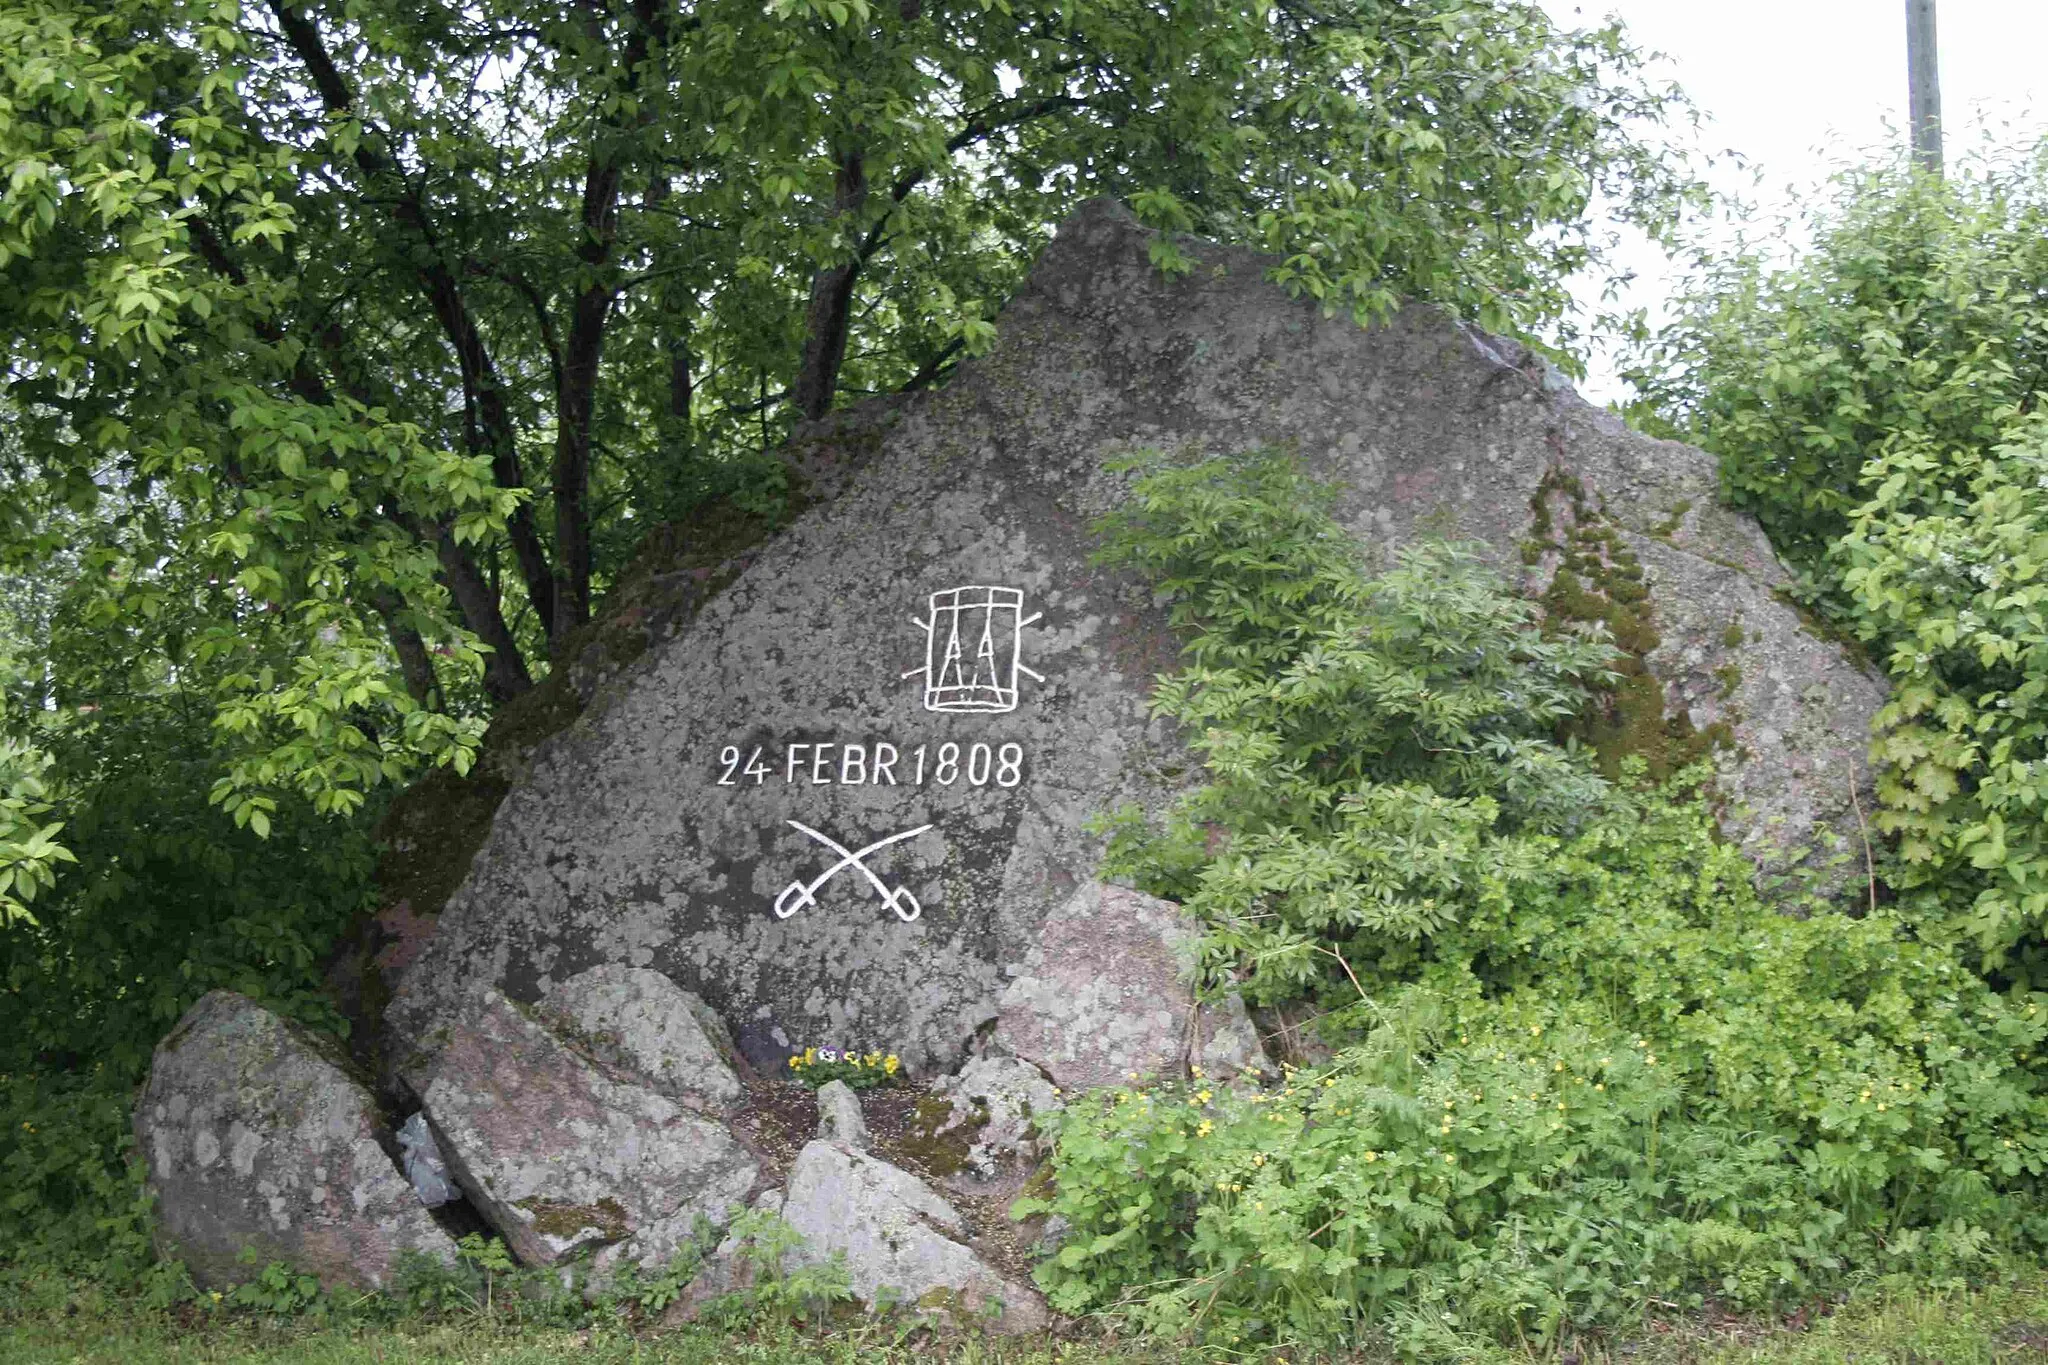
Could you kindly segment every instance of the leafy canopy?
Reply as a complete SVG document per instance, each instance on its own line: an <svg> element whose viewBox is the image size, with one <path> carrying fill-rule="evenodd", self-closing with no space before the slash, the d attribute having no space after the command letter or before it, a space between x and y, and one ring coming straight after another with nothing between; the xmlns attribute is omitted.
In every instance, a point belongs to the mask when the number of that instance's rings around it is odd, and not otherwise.
<svg viewBox="0 0 2048 1365"><path fill-rule="evenodd" d="M1844 169L1798 224L1766 225L1732 251L1708 256L1675 305L1675 321L1639 346L1625 374L1642 396L1633 413L1719 456L1725 497L1758 516L1776 547L1799 567L1828 579L1824 558L1878 481L1865 468L1871 460L1903 446L1983 451L2004 439L2009 422L2048 387L2048 314L2038 295L2048 271L2048 145L2029 154L1964 161L1943 181L1916 171L1905 157ZM1788 259L1781 246L1788 238L1812 243ZM1967 476L1933 483L1928 492L1961 487Z"/></svg>
<svg viewBox="0 0 2048 1365"><path fill-rule="evenodd" d="M48 566L47 508L68 508L82 572L68 585L67 621L145 631L172 598L181 628L156 631L164 667L205 673L223 744L221 804L254 823L290 799L345 813L375 784L474 754L477 716L526 689L582 625L643 531L713 492L773 498L778 474L755 457L837 400L933 383L992 338L991 318L1057 220L1089 195L1123 195L1151 222L1280 252L1284 285L1365 318L1409 293L1557 347L1573 336L1564 280L1600 256L1592 195L1660 232L1688 190L1639 132L1681 106L1640 78L1638 57L1615 28L1563 33L1522 0L1219 4L654 0L475 0L431 7L365 0L25 0L0 11L0 313L8 322L0 454L22 511L0 517L0 558ZM91 699L60 675L66 703Z"/></svg>

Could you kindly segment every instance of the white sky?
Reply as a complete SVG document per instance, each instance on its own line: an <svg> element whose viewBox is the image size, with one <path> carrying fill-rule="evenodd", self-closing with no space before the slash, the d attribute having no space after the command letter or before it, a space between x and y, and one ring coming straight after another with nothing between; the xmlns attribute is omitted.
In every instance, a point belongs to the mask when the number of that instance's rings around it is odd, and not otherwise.
<svg viewBox="0 0 2048 1365"><path fill-rule="evenodd" d="M1902 137L1906 121L1905 0L1540 0L1556 22L1568 26L1593 25L1612 13L1625 23L1638 45L1666 55L1655 71L1683 87L1709 119L1700 137L1703 149L1739 151L1763 177L1761 189L1751 189L1747 175L1724 170L1712 177L1717 185L1775 207L1825 177L1830 164L1895 136ZM1985 127L2011 126L2006 142L2048 131L2048 0L1937 0L1942 111L1950 159ZM1654 306L1668 292L1670 273L1660 254L1644 246L1623 257L1641 278L1629 301ZM1585 392L1597 401L1621 396L1606 357L1596 356Z"/></svg>

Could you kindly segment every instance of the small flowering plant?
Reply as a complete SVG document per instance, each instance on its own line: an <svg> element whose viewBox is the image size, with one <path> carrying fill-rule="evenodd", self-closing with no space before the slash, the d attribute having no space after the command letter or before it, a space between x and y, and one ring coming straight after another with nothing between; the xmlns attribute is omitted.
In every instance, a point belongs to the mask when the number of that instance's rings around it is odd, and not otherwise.
<svg viewBox="0 0 2048 1365"><path fill-rule="evenodd" d="M898 1055L877 1050L864 1052L854 1048L817 1047L813 1046L789 1057L787 1065L792 1076L814 1089L838 1079L854 1090L866 1090L892 1084L899 1078L901 1064Z"/></svg>

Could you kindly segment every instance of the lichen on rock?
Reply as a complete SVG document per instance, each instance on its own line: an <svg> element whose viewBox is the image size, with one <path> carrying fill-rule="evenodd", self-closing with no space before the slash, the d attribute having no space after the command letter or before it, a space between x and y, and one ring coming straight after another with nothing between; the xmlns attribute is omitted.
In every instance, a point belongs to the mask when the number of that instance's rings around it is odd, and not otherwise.
<svg viewBox="0 0 2048 1365"><path fill-rule="evenodd" d="M193 1005L159 1046L134 1116L135 1135L155 1204L157 1236L166 1254L180 1258L201 1287L225 1286L250 1277L246 1254L315 1275L326 1288L385 1288L404 1252L452 1263L455 1246L423 1206L391 1157L373 1097L316 1040L245 996L217 989Z"/></svg>
<svg viewBox="0 0 2048 1365"><path fill-rule="evenodd" d="M1037 940L1000 1002L994 1044L1000 1050L1034 1065L1068 1093L1183 1074L1192 1063L1218 1075L1261 1064L1264 1057L1241 1000L1233 993L1213 1001L1197 1002L1191 961L1198 931L1176 904L1126 888L1090 881L1043 923Z"/></svg>
<svg viewBox="0 0 2048 1365"><path fill-rule="evenodd" d="M799 1154L780 1204L780 1215L804 1241L792 1260L798 1264L842 1255L856 1296L870 1305L887 1295L954 1318L959 1326L988 1323L1004 1333L1042 1330L1051 1320L1042 1299L1033 1288L1004 1277L966 1245L971 1233L960 1213L917 1177L868 1155L844 1150L830 1142L814 1141Z"/></svg>
<svg viewBox="0 0 2048 1365"><path fill-rule="evenodd" d="M722 1227L754 1191L760 1166L722 1125L689 1112L663 1094L605 1073L547 1027L487 986L473 992L468 1010L450 1024L436 1051L408 1059L405 1078L418 1094L451 1172L472 1203L524 1264L546 1266L588 1254L601 1274L620 1262L665 1264L692 1238L698 1218Z"/></svg>
<svg viewBox="0 0 2048 1365"><path fill-rule="evenodd" d="M538 1013L557 1033L575 1041L600 1060L630 1074L639 1083L698 1112L729 1113L743 1102L744 1090L734 1068L734 1045L722 1022L703 1001L658 972L608 963L572 977L552 988L538 1003Z"/></svg>

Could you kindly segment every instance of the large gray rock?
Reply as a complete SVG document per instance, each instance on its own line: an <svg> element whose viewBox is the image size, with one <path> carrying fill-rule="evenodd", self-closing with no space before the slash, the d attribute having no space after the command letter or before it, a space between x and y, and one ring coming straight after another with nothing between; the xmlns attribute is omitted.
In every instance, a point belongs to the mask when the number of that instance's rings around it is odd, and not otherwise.
<svg viewBox="0 0 2048 1365"><path fill-rule="evenodd" d="M248 1280L254 1272L241 1255L253 1251L256 1267L275 1260L316 1276L328 1288L378 1289L388 1283L400 1254L409 1250L450 1262L455 1251L380 1143L377 1111L368 1093L299 1031L271 1012L232 991L213 991L196 1003L157 1047L150 1075L134 1114L135 1134L156 1203L157 1236L166 1253L181 1258L202 1288Z"/></svg>
<svg viewBox="0 0 2048 1365"><path fill-rule="evenodd" d="M842 1253L855 1295L871 1305L887 1293L908 1309L951 1316L963 1324L981 1322L1007 1333L1041 1330L1049 1321L1047 1307L1034 1289L1006 1278L964 1244L969 1231L960 1214L925 1183L909 1173L873 1157L819 1139L801 1150L780 1203L780 1215L803 1239L802 1249L791 1254L795 1263L822 1261Z"/></svg>
<svg viewBox="0 0 2048 1365"><path fill-rule="evenodd" d="M608 1076L488 986L472 994L466 1011L441 1030L430 1062L404 1077L419 1095L448 1167L473 1203L523 1263L544 1266L587 1252L600 1272L622 1261L665 1266L691 1236L698 1217L721 1227L753 1191L760 1168L723 1126L693 1114L651 1089Z"/></svg>
<svg viewBox="0 0 2048 1365"><path fill-rule="evenodd" d="M1044 922L1037 941L1000 1003L995 1044L1048 1073L1063 1090L1075 1092L1173 1074L1192 1064L1221 1078L1263 1062L1256 1035L1237 996L1198 1005L1191 986L1195 929L1175 904L1128 889L1091 882Z"/></svg>
<svg viewBox="0 0 2048 1365"><path fill-rule="evenodd" d="M1652 616L1630 632L1655 681L1636 701L1669 702L1682 728L1720 736L1725 827L1771 867L1823 829L1855 832L1848 781L1882 688L1773 596L1788 580L1753 522L1717 506L1713 460L1693 448L1647 439L1582 401L1527 352L1416 306L1371 329L1319 313L1266 281L1270 257L1189 243L1192 272L1169 280L1148 263L1149 234L1117 207L1096 204L1069 221L1002 316L997 346L937 392L853 413L793 448L814 479L814 505L692 620L596 697L575 725L539 749L420 957L404 974L387 1017L398 1038L421 1037L479 979L526 999L599 962L654 968L701 994L744 1036L898 1051L913 1068L950 1069L986 1022L1043 921L1093 875L1100 850L1083 823L1120 802L1158 800L1189 762L1165 724L1147 718L1149 686L1178 656L1149 588L1091 564L1091 521L1124 495L1103 461L1139 447L1222 453L1285 445L1338 492L1338 515L1375 552L1427 530L1480 540L1535 592L1570 555L1611 561L1611 594L1647 590Z"/></svg>
<svg viewBox="0 0 2048 1365"><path fill-rule="evenodd" d="M551 989L539 1004L539 1014L558 1032L566 1033L598 1057L634 1075L649 1088L700 1112L727 1113L741 1105L745 1091L731 1063L735 1048L722 1023L703 1001L658 972L608 963L572 977Z"/></svg>

